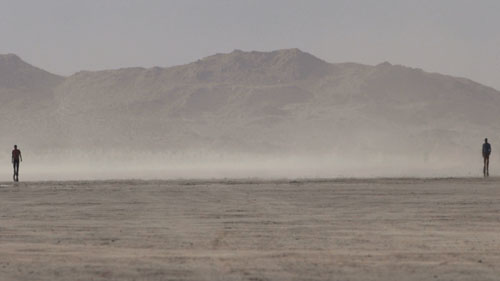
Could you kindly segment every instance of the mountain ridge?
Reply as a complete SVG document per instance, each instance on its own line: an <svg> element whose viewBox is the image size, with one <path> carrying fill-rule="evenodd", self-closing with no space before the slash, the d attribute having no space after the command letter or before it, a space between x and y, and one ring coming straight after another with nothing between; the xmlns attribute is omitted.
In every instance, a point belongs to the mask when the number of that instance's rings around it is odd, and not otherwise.
<svg viewBox="0 0 500 281"><path fill-rule="evenodd" d="M62 76L56 75L27 63L18 56L14 54L9 54L1 55L0 53L0 87L8 89L23 88L27 88L32 89L36 88L45 90L48 88L54 87L65 78Z"/></svg>
<svg viewBox="0 0 500 281"><path fill-rule="evenodd" d="M147 67L135 66L97 70L81 70L66 76L57 75L28 63L15 53L0 54L0 68L5 61L6 60L11 60L44 72L53 76L64 79L77 75L96 73L110 73L118 71L120 72L132 70L137 71L137 70L154 72L155 71L163 71L175 69L191 65L214 58L229 56L234 54L241 55L263 54L261 55L272 54L295 53L305 57L309 57L322 63L332 66L345 66L365 68L389 67L390 68L400 68L419 71L432 75L438 75L455 79L459 79L498 91L497 89L491 86L485 85L470 78L436 72L427 71L420 68L416 68L400 64L393 64L387 61L372 65L354 62L334 62L336 63L327 62L307 52L305 52L297 48L291 48L287 49L280 49L268 52L264 51L243 51L239 49L236 49L229 53L218 53L204 57L195 61L183 64L170 66L157 66Z"/></svg>
<svg viewBox="0 0 500 281"><path fill-rule="evenodd" d="M374 66L354 63L330 63L295 48L268 52L247 52L236 50L226 54L216 54L187 64L169 67L136 67L95 71L81 71L67 77L47 76L52 82L40 83L47 86L47 95L41 95L43 101L23 100L7 91L0 82L0 96L10 104L1 108L4 120L0 120L0 129L14 133L2 140L5 146L25 139L25 145L39 151L61 150L70 151L78 150L96 154L101 149L107 151L154 151L165 153L200 152L263 155L294 154L328 154L352 157L395 155L432 160L432 155L446 154L449 159L460 159L460 153L468 154L475 142L488 134L491 138L500 137L500 126L489 121L499 119L500 93L494 89L465 78L427 72L420 69L385 62ZM38 89L30 87L25 96L36 96Z"/></svg>

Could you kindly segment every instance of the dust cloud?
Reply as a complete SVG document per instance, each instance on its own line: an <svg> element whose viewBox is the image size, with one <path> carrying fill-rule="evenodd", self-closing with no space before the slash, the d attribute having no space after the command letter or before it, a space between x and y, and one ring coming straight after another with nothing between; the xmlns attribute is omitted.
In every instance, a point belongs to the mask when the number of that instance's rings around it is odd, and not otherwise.
<svg viewBox="0 0 500 281"><path fill-rule="evenodd" d="M361 178L384 177L468 177L481 175L482 163L481 157L470 157L461 159L445 158L411 158L406 156L368 155L364 157L360 155L350 156L330 154L318 156L310 155L268 156L251 154L229 155L218 154L201 156L191 155L183 155L175 157L171 155L152 155L146 153L132 157L99 155L100 157L84 155L68 157L41 157L23 152L24 160L21 164L20 173L20 179L24 181L59 180L152 179L219 179L226 178L230 179L253 178L271 179L328 178ZM12 167L5 163L0 166L0 178L4 181L10 180ZM490 165L493 174L499 163L493 156Z"/></svg>

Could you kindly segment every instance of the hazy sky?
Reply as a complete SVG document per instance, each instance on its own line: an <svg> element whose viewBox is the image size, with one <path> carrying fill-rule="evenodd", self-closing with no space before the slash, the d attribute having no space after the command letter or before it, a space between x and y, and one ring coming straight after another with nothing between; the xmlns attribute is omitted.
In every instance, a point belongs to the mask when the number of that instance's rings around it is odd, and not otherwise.
<svg viewBox="0 0 500 281"><path fill-rule="evenodd" d="M297 47L330 62L358 62L368 64L376 64L384 61L416 67L429 71L468 77L500 90L500 1L424 0L405 1L401 0L344 1L326 0L148 0L84 0L78 1L58 0L0 0L0 53L15 53L30 63L55 73L68 75L82 69L93 70L134 66L169 66L187 63L218 52L229 52L234 49L267 51L276 49Z"/></svg>

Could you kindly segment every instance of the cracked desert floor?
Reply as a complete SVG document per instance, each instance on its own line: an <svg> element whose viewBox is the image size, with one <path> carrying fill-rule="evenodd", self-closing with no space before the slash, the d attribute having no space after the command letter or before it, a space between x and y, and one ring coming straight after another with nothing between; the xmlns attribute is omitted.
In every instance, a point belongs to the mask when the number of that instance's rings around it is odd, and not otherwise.
<svg viewBox="0 0 500 281"><path fill-rule="evenodd" d="M462 179L371 179L272 181L247 180L235 181L125 181L0 183L0 280L255 280L476 280L498 280L500 273L500 178L466 178Z"/></svg>

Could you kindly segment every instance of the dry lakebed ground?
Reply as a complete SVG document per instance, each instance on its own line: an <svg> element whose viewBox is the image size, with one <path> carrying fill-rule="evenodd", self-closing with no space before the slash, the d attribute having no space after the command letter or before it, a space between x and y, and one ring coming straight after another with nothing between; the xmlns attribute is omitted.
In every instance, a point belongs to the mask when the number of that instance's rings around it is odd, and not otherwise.
<svg viewBox="0 0 500 281"><path fill-rule="evenodd" d="M17 184L5 182L0 184L0 280L277 280L398 280L500 280L500 178L451 178L447 179L373 179L291 180L136 181L22 182Z"/></svg>

